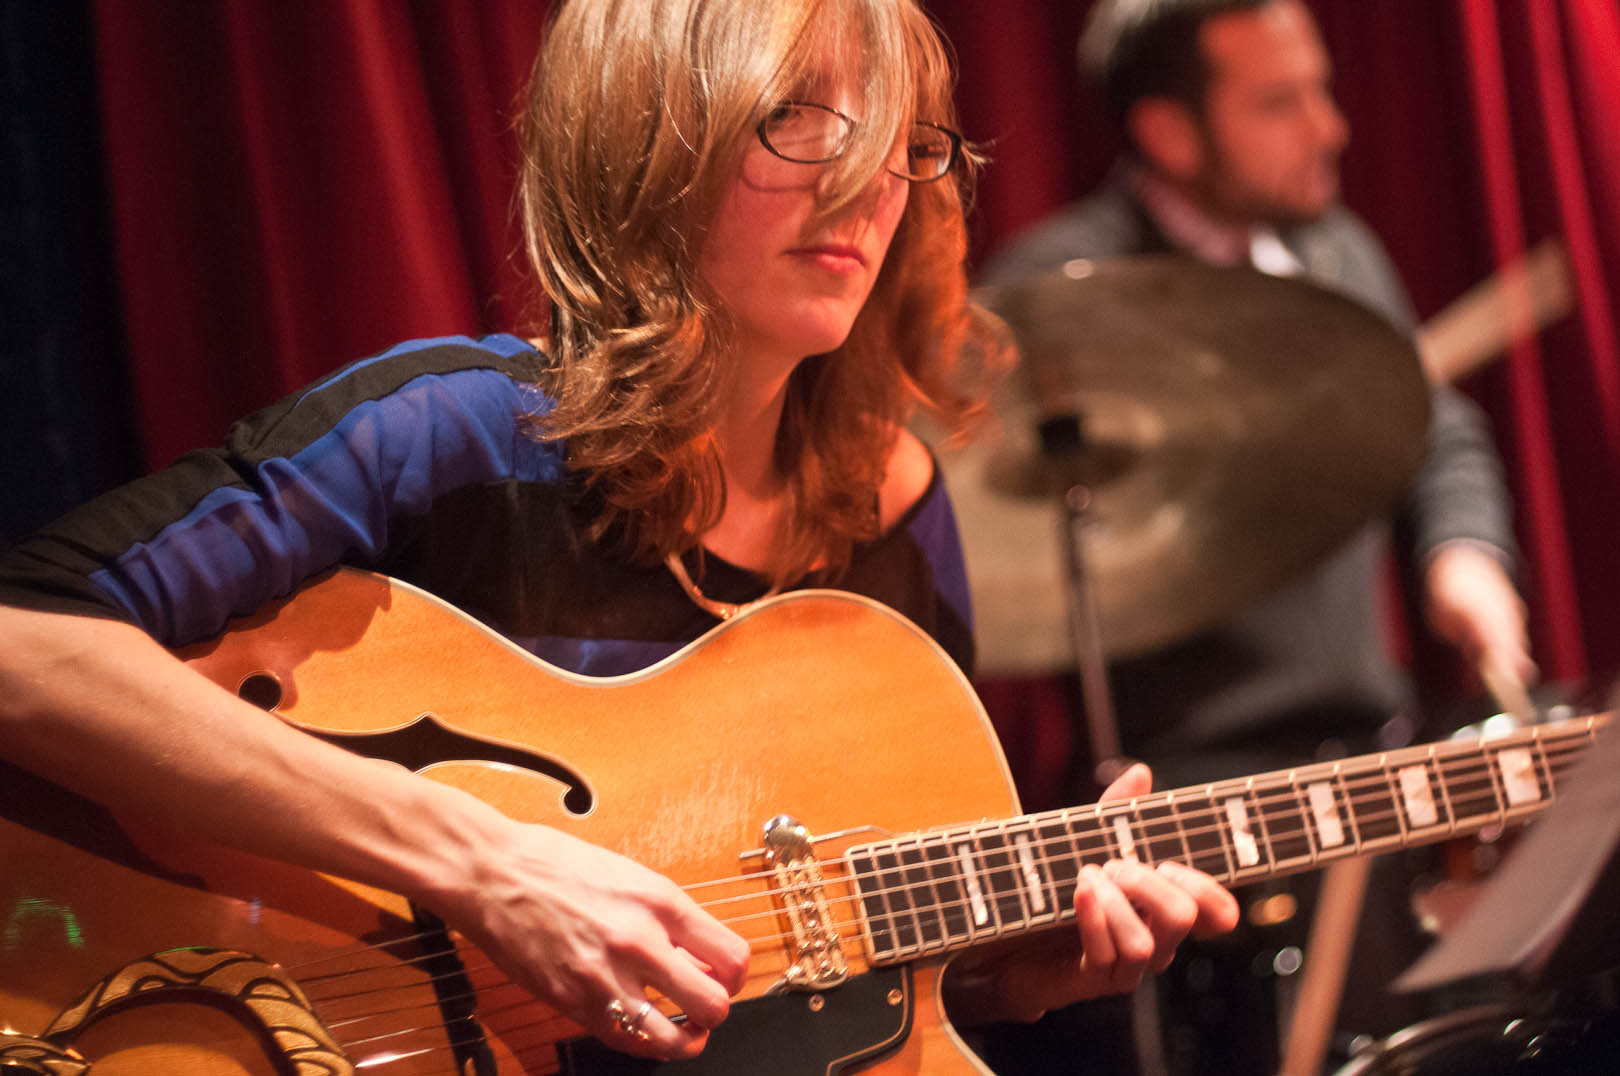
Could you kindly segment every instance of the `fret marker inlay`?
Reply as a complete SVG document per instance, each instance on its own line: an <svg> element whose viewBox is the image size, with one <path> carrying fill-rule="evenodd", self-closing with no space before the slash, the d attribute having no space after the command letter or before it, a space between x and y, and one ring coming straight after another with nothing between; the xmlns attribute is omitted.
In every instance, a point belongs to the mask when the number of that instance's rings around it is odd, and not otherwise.
<svg viewBox="0 0 1620 1076"><path fill-rule="evenodd" d="M1230 829L1232 833L1233 846L1239 865L1243 867L1253 866L1261 862L1257 842L1249 830L1247 813L1243 797L1235 796L1225 800L1224 804Z"/></svg>
<svg viewBox="0 0 1620 1076"><path fill-rule="evenodd" d="M1502 749L1497 755L1503 783L1509 803L1514 806L1537 801L1542 798L1540 786L1536 776L1532 752L1526 748Z"/></svg>
<svg viewBox="0 0 1620 1076"><path fill-rule="evenodd" d="M957 847L957 856L968 892L973 920L976 926L985 926L989 920L989 914L970 845L963 844Z"/></svg>
<svg viewBox="0 0 1620 1076"><path fill-rule="evenodd" d="M1044 912L1047 906L1042 879L1032 856L1028 838L1022 834L1015 838L1015 844L1019 861L1030 897L1031 909L1038 914Z"/></svg>
<svg viewBox="0 0 1620 1076"><path fill-rule="evenodd" d="M1331 785L1325 781L1311 783L1306 787L1321 846L1325 848L1336 847L1344 843L1345 837L1335 804Z"/></svg>
<svg viewBox="0 0 1620 1076"><path fill-rule="evenodd" d="M1432 825L1440 821L1425 763L1402 767L1397 773L1409 822L1416 827Z"/></svg>
<svg viewBox="0 0 1620 1076"><path fill-rule="evenodd" d="M1122 814L1114 816L1113 823L1115 834L1120 850L1119 855L1120 859L1136 859L1134 844L1128 817Z"/></svg>

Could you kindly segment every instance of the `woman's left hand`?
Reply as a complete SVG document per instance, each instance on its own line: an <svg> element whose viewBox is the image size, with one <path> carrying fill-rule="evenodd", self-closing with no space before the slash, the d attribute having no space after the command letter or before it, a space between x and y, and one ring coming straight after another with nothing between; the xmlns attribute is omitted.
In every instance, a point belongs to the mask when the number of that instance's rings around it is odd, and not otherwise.
<svg viewBox="0 0 1620 1076"><path fill-rule="evenodd" d="M1164 862L1153 868L1131 859L1083 866L1077 879L1074 900L1078 930L1058 941L1048 936L1021 940L990 952L980 959L960 958L946 976L947 998L960 1023L983 1023L1004 1020L1033 1021L1050 1009L1095 997L1134 990L1148 971L1162 971L1170 964L1180 943L1190 933L1202 937L1232 930L1240 914L1235 898L1209 875L1180 863ZM1144 795L1151 790L1151 772L1139 763L1117 778L1100 797L1105 801Z"/></svg>

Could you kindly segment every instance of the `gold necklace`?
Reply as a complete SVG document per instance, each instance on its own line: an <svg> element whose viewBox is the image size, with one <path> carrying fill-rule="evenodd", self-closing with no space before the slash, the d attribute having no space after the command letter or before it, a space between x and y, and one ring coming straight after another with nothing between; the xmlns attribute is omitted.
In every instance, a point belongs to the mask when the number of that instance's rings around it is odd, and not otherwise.
<svg viewBox="0 0 1620 1076"><path fill-rule="evenodd" d="M781 589L780 584L773 584L769 590L758 598L744 603L730 603L717 601L704 595L693 582L679 554L671 553L666 558L665 563L690 600L701 609L717 619L727 621L749 607L776 595Z"/></svg>

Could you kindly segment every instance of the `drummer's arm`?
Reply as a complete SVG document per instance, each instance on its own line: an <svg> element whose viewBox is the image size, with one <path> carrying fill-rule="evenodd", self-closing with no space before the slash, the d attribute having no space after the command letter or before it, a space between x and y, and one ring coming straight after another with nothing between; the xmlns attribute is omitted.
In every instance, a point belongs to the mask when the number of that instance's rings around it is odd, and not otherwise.
<svg viewBox="0 0 1620 1076"><path fill-rule="evenodd" d="M1454 647L1469 664L1489 677L1506 675L1519 685L1533 684L1538 672L1529 652L1525 605L1508 574L1498 550L1461 540L1444 544L1430 555L1424 573L1424 608L1427 621L1434 633Z"/></svg>
<svg viewBox="0 0 1620 1076"><path fill-rule="evenodd" d="M1534 683L1537 670L1529 655L1524 606L1513 580L1518 555L1508 494L1485 415L1455 389L1441 387L1434 393L1428 455L1407 501L1406 513L1417 555L1423 608L1431 631L1456 649L1473 668L1523 684Z"/></svg>

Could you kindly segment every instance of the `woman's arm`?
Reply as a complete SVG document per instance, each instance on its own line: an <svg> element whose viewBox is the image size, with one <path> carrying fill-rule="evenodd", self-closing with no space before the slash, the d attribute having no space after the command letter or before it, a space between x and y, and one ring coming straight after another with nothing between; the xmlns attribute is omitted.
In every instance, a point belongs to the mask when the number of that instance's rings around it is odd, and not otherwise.
<svg viewBox="0 0 1620 1076"><path fill-rule="evenodd" d="M109 806L190 834L395 892L421 903L471 938L512 977L618 1049L655 1056L691 1056L728 1012L728 999L744 982L748 948L666 879L626 859L545 826L518 823L469 794L412 773L395 764L357 756L307 735L206 680L134 626L114 621L0 606L0 744L10 761ZM608 1002L640 998L648 988L664 993L692 1018L679 1027L654 1010L643 1023L648 1040L636 1041L612 1026Z"/></svg>

